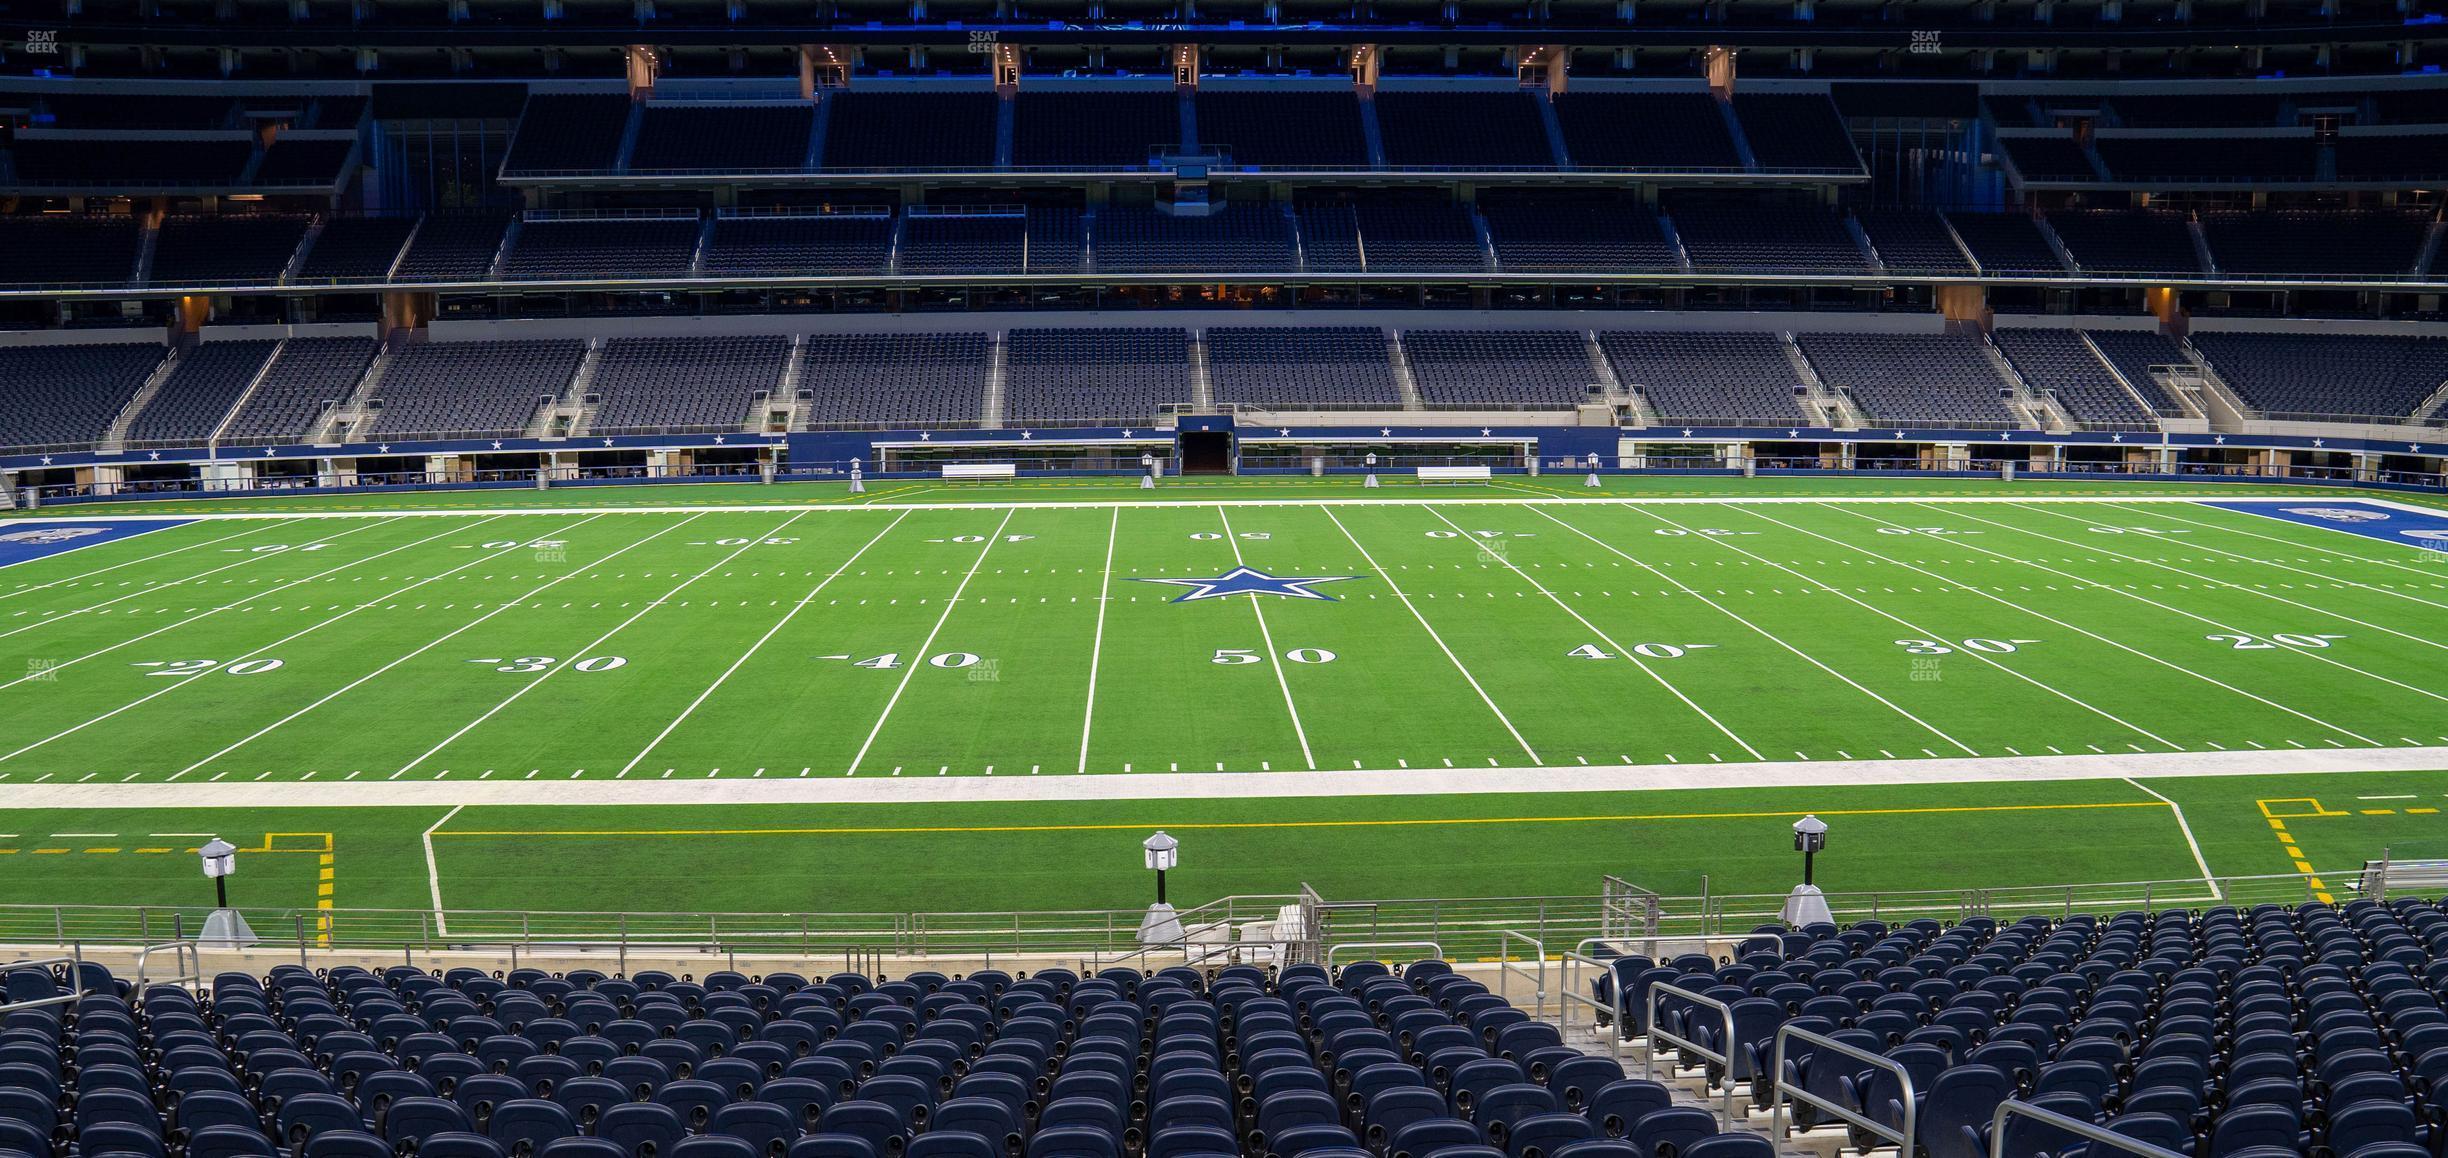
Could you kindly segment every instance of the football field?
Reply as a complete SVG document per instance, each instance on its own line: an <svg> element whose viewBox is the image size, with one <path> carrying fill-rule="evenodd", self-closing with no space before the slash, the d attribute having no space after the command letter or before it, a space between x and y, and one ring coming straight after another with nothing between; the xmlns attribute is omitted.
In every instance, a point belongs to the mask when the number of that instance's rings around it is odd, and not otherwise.
<svg viewBox="0 0 2448 1158"><path fill-rule="evenodd" d="M2436 512L2369 494L1975 488L1913 496L1833 489L1730 499L1494 488L1325 492L1171 488L1146 497L920 488L863 502L656 504L670 489L435 503L89 508L0 524L1 902L193 901L193 836L237 833L284 905L792 910L1105 906L1136 901L1135 840L1152 826L1183 828L1200 892L1285 892L1307 879L1361 896L1587 893L1605 871L1659 886L1779 887L1792 868L1780 832L1802 810L1831 813L1861 888L2187 878L2341 865L2434 840L2448 722L2448 573Z"/></svg>

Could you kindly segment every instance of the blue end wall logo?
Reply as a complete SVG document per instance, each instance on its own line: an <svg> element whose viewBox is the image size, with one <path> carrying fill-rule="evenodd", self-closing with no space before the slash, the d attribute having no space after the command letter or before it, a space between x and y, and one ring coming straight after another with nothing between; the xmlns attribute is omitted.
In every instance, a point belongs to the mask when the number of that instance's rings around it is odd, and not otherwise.
<svg viewBox="0 0 2448 1158"><path fill-rule="evenodd" d="M5 567L185 524L194 520L165 520L140 522L102 521L54 522L0 522L0 567Z"/></svg>
<svg viewBox="0 0 2448 1158"><path fill-rule="evenodd" d="M2448 552L2448 514L2421 513L2355 501L2307 500L2301 503L2211 502L2205 505L2340 531L2432 551Z"/></svg>

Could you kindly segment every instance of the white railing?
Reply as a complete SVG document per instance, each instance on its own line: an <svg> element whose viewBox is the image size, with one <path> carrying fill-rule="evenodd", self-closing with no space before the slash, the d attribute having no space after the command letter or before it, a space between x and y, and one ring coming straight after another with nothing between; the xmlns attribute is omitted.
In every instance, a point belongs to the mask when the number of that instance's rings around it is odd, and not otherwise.
<svg viewBox="0 0 2448 1158"><path fill-rule="evenodd" d="M1899 1158L1909 1158L1916 1154L1918 1095L1910 1072L1901 1064L1883 1056L1786 1023L1780 1026L1774 1040L1774 1078L1770 1109L1770 1135L1780 1142L1790 1137L1791 1127L1784 1105L1788 1097L1899 1147ZM1852 1109L1833 1103L1784 1080L1788 1041L1796 1039L1896 1076L1901 1094L1900 1124L1892 1128Z"/></svg>
<svg viewBox="0 0 2448 1158"><path fill-rule="evenodd" d="M1992 1120L1989 1148L1990 1158L2005 1158L2006 1125L2010 1118L2023 1117L2066 1131L2093 1143L2093 1148L2103 1145L2145 1158L2188 1158L2188 1156L2105 1129L2093 1123L2058 1113L2018 1099L2008 1099L1999 1106Z"/></svg>
<svg viewBox="0 0 2448 1158"><path fill-rule="evenodd" d="M1643 1077L1654 1079L1662 1045L1671 1045L1723 1067L1722 1120L1738 1121L1734 1111L1734 1071L1733 1052L1737 1047L1732 1009L1726 1003L1665 981L1650 986L1645 998L1647 1031L1643 1062ZM1725 1051L1716 1051L1695 1040L1667 1031L1658 1016L1659 1000L1665 996L1671 996L1718 1013L1725 1031Z"/></svg>

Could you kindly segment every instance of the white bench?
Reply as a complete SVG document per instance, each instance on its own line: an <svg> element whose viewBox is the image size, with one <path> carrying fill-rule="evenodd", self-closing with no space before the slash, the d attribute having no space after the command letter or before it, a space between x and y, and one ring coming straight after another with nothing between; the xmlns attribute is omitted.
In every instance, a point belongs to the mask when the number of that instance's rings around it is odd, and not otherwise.
<svg viewBox="0 0 2448 1158"><path fill-rule="evenodd" d="M2375 898L2384 892L2397 895L2432 895L2448 888L2448 860L2429 859L2419 860L2367 861L2352 889L2356 894Z"/></svg>
<svg viewBox="0 0 2448 1158"><path fill-rule="evenodd" d="M1435 483L1488 483L1492 481L1492 468L1484 465L1470 466L1422 466L1417 468L1417 478L1422 484Z"/></svg>
<svg viewBox="0 0 2448 1158"><path fill-rule="evenodd" d="M963 479L1016 479L1016 466L1008 463L947 463L941 469L941 477L946 480Z"/></svg>

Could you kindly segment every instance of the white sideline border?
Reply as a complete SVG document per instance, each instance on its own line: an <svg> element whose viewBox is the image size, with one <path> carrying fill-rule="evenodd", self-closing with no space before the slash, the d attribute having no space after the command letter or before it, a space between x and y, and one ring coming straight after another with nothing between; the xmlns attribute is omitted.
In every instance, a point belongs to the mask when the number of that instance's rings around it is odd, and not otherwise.
<svg viewBox="0 0 2448 1158"><path fill-rule="evenodd" d="M1214 800L1373 796L1605 793L1679 789L1807 788L2000 782L2067 781L2448 770L2448 746L2392 748L2251 752L2209 752L1751 763L1267 772L1094 774L1083 776L673 780L286 782L20 785L9 788L11 808L414 807L988 803L1009 802Z"/></svg>
<svg viewBox="0 0 2448 1158"><path fill-rule="evenodd" d="M0 528L54 522L135 522L467 517L540 515L769 513L794 511L825 512L1149 508L1376 506L1536 506L1666 505L1681 506L1875 504L2173 504L2197 506L2209 503L2282 504L2316 502L2361 502L2414 514L2448 518L2448 508L2418 505L2339 487L2335 497L2317 494L2274 496L2238 495L1968 495L1597 496L1553 495L1523 490L1520 497L1427 496L1395 497L1216 498L1142 501L1102 500L842 504L832 502L741 504L407 509L393 510L311 512L285 511L110 515L62 514L0 519Z"/></svg>

